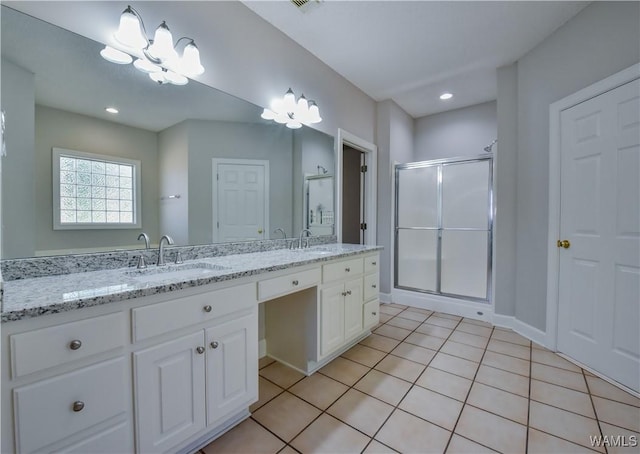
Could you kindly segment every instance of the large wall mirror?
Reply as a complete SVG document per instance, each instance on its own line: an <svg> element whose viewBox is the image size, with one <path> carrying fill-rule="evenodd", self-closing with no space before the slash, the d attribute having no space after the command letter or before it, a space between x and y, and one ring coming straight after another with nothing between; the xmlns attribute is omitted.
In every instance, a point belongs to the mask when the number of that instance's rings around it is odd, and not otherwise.
<svg viewBox="0 0 640 454"><path fill-rule="evenodd" d="M322 182L323 213L313 219L316 224L324 222L315 234L328 235L334 232L328 198L333 202L333 193L334 147L334 138L307 127L295 130L261 119L259 107L194 81L183 86L159 85L131 65L117 65L100 58L101 44L2 5L1 18L2 71L1 102L6 115L7 156L2 159L2 258L55 255L143 247L136 239L141 232L146 232L155 244L163 234L171 235L178 245L282 238L281 228L289 236L295 236L307 225L306 196L308 188ZM111 156L140 162L139 228L64 229L54 225L54 210L60 210L54 174L54 148L104 156ZM263 182L253 198L238 196L247 180L254 183L255 178ZM68 189L76 199L70 209L80 210L79 189ZM120 110L116 116L105 111L110 105ZM308 179L321 174L321 180Z"/></svg>

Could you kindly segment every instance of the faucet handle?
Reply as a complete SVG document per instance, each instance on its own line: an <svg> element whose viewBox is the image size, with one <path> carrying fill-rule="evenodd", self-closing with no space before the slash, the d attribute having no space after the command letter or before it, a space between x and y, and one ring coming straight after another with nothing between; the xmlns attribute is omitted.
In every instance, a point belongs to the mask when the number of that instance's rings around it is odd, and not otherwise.
<svg viewBox="0 0 640 454"><path fill-rule="evenodd" d="M136 257L138 258L137 265L137 269L146 269L147 267L145 260L144 254L141 254Z"/></svg>
<svg viewBox="0 0 640 454"><path fill-rule="evenodd" d="M183 262L182 256L180 251L176 251L175 264L182 264Z"/></svg>

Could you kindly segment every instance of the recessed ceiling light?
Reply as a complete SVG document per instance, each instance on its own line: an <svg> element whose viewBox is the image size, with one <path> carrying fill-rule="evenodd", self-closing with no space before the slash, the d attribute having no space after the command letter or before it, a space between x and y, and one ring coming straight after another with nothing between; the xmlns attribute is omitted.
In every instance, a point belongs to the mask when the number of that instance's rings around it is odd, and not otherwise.
<svg viewBox="0 0 640 454"><path fill-rule="evenodd" d="M447 100L452 98L454 96L450 93L446 92L442 94L441 93L440 98L442 100Z"/></svg>
<svg viewBox="0 0 640 454"><path fill-rule="evenodd" d="M106 112L113 114L118 114L119 112L117 108L113 107L107 107L105 108Z"/></svg>

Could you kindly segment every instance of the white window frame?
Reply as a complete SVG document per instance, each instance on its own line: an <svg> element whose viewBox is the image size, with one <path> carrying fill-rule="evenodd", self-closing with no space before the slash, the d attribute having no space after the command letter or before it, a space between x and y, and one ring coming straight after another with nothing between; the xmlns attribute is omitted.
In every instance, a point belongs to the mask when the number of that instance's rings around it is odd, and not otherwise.
<svg viewBox="0 0 640 454"><path fill-rule="evenodd" d="M52 182L53 204L53 230L86 230L99 229L103 230L120 229L136 229L141 228L141 161L114 156L90 153L54 147L52 150ZM133 181L132 188L134 192L133 197L133 223L61 223L60 190L60 157L67 156L72 158L96 160L109 163L129 165L133 167Z"/></svg>

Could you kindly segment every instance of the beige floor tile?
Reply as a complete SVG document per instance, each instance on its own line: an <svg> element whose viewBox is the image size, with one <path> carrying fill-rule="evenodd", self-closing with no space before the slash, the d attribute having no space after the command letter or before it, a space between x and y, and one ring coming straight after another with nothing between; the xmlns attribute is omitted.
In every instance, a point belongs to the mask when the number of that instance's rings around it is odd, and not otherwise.
<svg viewBox="0 0 640 454"><path fill-rule="evenodd" d="M517 394L524 397L528 397L529 393L529 378L527 377L516 374L482 364L479 369L476 378L477 382L485 384Z"/></svg>
<svg viewBox="0 0 640 454"><path fill-rule="evenodd" d="M415 321L422 323L423 321L427 319L428 315L425 314L420 312L417 312L409 310L406 310L397 315L399 316L399 317Z"/></svg>
<svg viewBox="0 0 640 454"><path fill-rule="evenodd" d="M613 400L635 406L640 407L640 399L628 393L600 378L588 374L586 378L591 394L611 400Z"/></svg>
<svg viewBox="0 0 640 454"><path fill-rule="evenodd" d="M402 309L391 307L392 306L386 304L382 304L381 306L380 304L380 312L386 314L394 316L398 314L404 310Z"/></svg>
<svg viewBox="0 0 640 454"><path fill-rule="evenodd" d="M530 428L534 428L586 447L591 447L590 436L599 434L599 428L597 423L594 419L588 418L550 406L533 401L530 402L530 415L529 424Z"/></svg>
<svg viewBox="0 0 640 454"><path fill-rule="evenodd" d="M370 436L374 435L386 420L393 410L394 407L354 389L351 389L330 407L327 411L329 414Z"/></svg>
<svg viewBox="0 0 640 454"><path fill-rule="evenodd" d="M259 400L250 406L250 411L253 412L285 390L282 389L282 388L263 378L259 376Z"/></svg>
<svg viewBox="0 0 640 454"><path fill-rule="evenodd" d="M275 362L275 360L267 356L265 356L259 359L259 369L261 369Z"/></svg>
<svg viewBox="0 0 640 454"><path fill-rule="evenodd" d="M493 330L489 325L489 327L467 322L465 318L458 326L455 330L485 337L490 337Z"/></svg>
<svg viewBox="0 0 640 454"><path fill-rule="evenodd" d="M363 454L393 454L398 452L375 440L371 440L370 444L367 447L363 452Z"/></svg>
<svg viewBox="0 0 640 454"><path fill-rule="evenodd" d="M493 329L493 325L490 323L480 320L469 318L463 318L463 322L465 323L474 324L480 326L487 327Z"/></svg>
<svg viewBox="0 0 640 454"><path fill-rule="evenodd" d="M201 450L206 454L227 453L235 453L239 454L252 453L265 453L274 454L281 450L286 444L251 419L247 419L237 426Z"/></svg>
<svg viewBox="0 0 640 454"><path fill-rule="evenodd" d="M416 328L416 332L427 335L441 338L445 339L449 337L454 330L451 328L446 328L435 325L430 324L425 322Z"/></svg>
<svg viewBox="0 0 640 454"><path fill-rule="evenodd" d="M360 344L388 353L401 342L384 336L382 336L375 334L371 334L366 338L361 341Z"/></svg>
<svg viewBox="0 0 640 454"><path fill-rule="evenodd" d="M538 363L532 363L531 374L531 378L566 387L583 392L587 392L587 389L584 376L580 373L571 372L564 369L557 368Z"/></svg>
<svg viewBox="0 0 640 454"><path fill-rule="evenodd" d="M405 340L405 342L409 343L434 350L438 350L442 346L446 339L427 335L420 333L414 332L408 336Z"/></svg>
<svg viewBox="0 0 640 454"><path fill-rule="evenodd" d="M253 414L253 418L265 427L285 441L289 441L293 438L322 412L295 396L287 392L285 392L266 404Z"/></svg>
<svg viewBox="0 0 640 454"><path fill-rule="evenodd" d="M456 330L451 335L448 339L454 341L475 347L484 349L489 341L489 337L480 336Z"/></svg>
<svg viewBox="0 0 640 454"><path fill-rule="evenodd" d="M425 368L425 365L392 355L388 355L379 363L375 367L375 369L386 373L410 382L414 382L420 375Z"/></svg>
<svg viewBox="0 0 640 454"><path fill-rule="evenodd" d="M487 347L487 350L515 357L529 361L531 356L530 348L520 345L493 339L492 338Z"/></svg>
<svg viewBox="0 0 640 454"><path fill-rule="evenodd" d="M528 416L528 399L502 390L479 383L474 383L466 403L485 410L521 424L526 425Z"/></svg>
<svg viewBox="0 0 640 454"><path fill-rule="evenodd" d="M442 318L446 318L457 321L461 321L463 318L463 317L456 315L443 312L434 312L433 314L434 316Z"/></svg>
<svg viewBox="0 0 640 454"><path fill-rule="evenodd" d="M293 448L292 447L287 445L282 450L277 453L280 454L298 454L298 451Z"/></svg>
<svg viewBox="0 0 640 454"><path fill-rule="evenodd" d="M383 313L380 313L379 316L379 321L381 324L385 323L395 317L392 315L387 314Z"/></svg>
<svg viewBox="0 0 640 454"><path fill-rule="evenodd" d="M436 353L435 351L415 345L404 342L396 347L391 353L393 355L416 362L426 365L432 360Z"/></svg>
<svg viewBox="0 0 640 454"><path fill-rule="evenodd" d="M418 386L414 386L404 398L398 408L433 423L450 431L454 428L463 406L463 403L459 401Z"/></svg>
<svg viewBox="0 0 640 454"><path fill-rule="evenodd" d="M478 363L446 354L442 353L438 353L431 362L429 367L433 367L468 379L473 379L478 367Z"/></svg>
<svg viewBox="0 0 640 454"><path fill-rule="evenodd" d="M531 428L529 429L528 446L528 454L543 454L560 453L564 454L593 453L594 451L582 446L570 442L546 433Z"/></svg>
<svg viewBox="0 0 640 454"><path fill-rule="evenodd" d="M531 390L530 399L553 406L579 414L586 417L595 418L593 407L590 396L586 393L579 392L568 388L532 379L531 382Z"/></svg>
<svg viewBox="0 0 640 454"><path fill-rule="evenodd" d="M400 317L394 317L387 322L387 324L393 326L406 329L413 331L420 325L420 322Z"/></svg>
<svg viewBox="0 0 640 454"><path fill-rule="evenodd" d="M384 352L362 345L357 344L346 352L341 355L346 358L359 363L368 367L372 367L387 355Z"/></svg>
<svg viewBox="0 0 640 454"><path fill-rule="evenodd" d="M405 412L401 410L395 410L389 419L383 426L375 437L375 439L396 450L403 453L443 453L450 436L450 432L437 426Z"/></svg>
<svg viewBox="0 0 640 454"><path fill-rule="evenodd" d="M607 450L609 454L637 454L640 441L640 433L632 431L600 422L601 429L603 437L605 434L611 439L621 440L617 447L609 446ZM618 437L624 437L622 438L616 438Z"/></svg>
<svg viewBox="0 0 640 454"><path fill-rule="evenodd" d="M361 452L369 442L370 438L352 428L327 414L323 414L316 420L297 437L290 443L294 448L302 453L348 453Z"/></svg>
<svg viewBox="0 0 640 454"><path fill-rule="evenodd" d="M349 389L347 386L324 375L317 373L305 378L289 389L290 392L306 401L323 410L327 408Z"/></svg>
<svg viewBox="0 0 640 454"><path fill-rule="evenodd" d="M522 359L489 351L487 351L483 357L482 364L515 373L525 376L529 376L530 362Z"/></svg>
<svg viewBox="0 0 640 454"><path fill-rule="evenodd" d="M405 311L419 313L424 315L429 316L433 314L433 311L431 310L420 308L409 306Z"/></svg>
<svg viewBox="0 0 640 454"><path fill-rule="evenodd" d="M289 387L304 377L305 375L287 366L277 362L274 362L259 371L259 375L267 379L285 389Z"/></svg>
<svg viewBox="0 0 640 454"><path fill-rule="evenodd" d="M640 408L630 405L593 396L593 402L598 419L607 423L640 433Z"/></svg>
<svg viewBox="0 0 640 454"><path fill-rule="evenodd" d="M451 439L447 448L447 454L487 454L497 452L490 449L472 441L460 436L461 435L454 434Z"/></svg>
<svg viewBox="0 0 640 454"><path fill-rule="evenodd" d="M564 369L575 372L581 373L581 368L572 363L571 362L548 350L532 349L532 361L535 362Z"/></svg>
<svg viewBox="0 0 640 454"><path fill-rule="evenodd" d="M412 331L405 329L386 324L375 330L375 334L384 336L401 341L407 337Z"/></svg>
<svg viewBox="0 0 640 454"><path fill-rule="evenodd" d="M355 383L371 369L369 368L344 358L338 357L320 369L321 373L349 386L351 386Z"/></svg>
<svg viewBox="0 0 640 454"><path fill-rule="evenodd" d="M403 310L408 308L410 306L404 305L403 305L396 303L386 303L388 306L398 308Z"/></svg>
<svg viewBox="0 0 640 454"><path fill-rule="evenodd" d="M530 346L531 341L520 335L512 331L508 330L494 330L492 337L494 339L500 340L517 344L525 346Z"/></svg>
<svg viewBox="0 0 640 454"><path fill-rule="evenodd" d="M526 444L526 427L504 418L484 411L468 405L466 405L463 410L457 425L455 432L460 435L497 451L508 453L524 453Z"/></svg>
<svg viewBox="0 0 640 454"><path fill-rule="evenodd" d="M400 402L411 386L408 382L376 370L372 370L353 386L356 389L390 404L395 406Z"/></svg>
<svg viewBox="0 0 640 454"><path fill-rule="evenodd" d="M445 328L453 329L459 324L458 320L453 320L449 318L445 318L434 314L428 318L425 322L429 324L439 326Z"/></svg>
<svg viewBox="0 0 640 454"><path fill-rule="evenodd" d="M450 340L441 347L440 351L448 354L470 360L479 363L484 353L484 349L475 347Z"/></svg>
<svg viewBox="0 0 640 454"><path fill-rule="evenodd" d="M416 384L423 387L445 395L460 401L465 401L472 383L471 380L431 367L428 367L416 382Z"/></svg>

